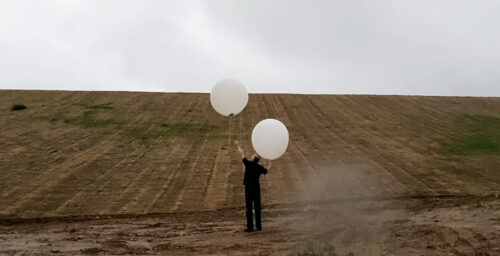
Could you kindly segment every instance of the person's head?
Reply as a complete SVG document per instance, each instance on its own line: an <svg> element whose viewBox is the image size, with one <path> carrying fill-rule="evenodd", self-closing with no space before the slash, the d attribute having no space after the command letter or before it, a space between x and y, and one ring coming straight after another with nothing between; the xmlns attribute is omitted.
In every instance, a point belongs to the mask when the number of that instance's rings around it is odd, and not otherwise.
<svg viewBox="0 0 500 256"><path fill-rule="evenodd" d="M256 154L255 153L252 157L252 161L255 163L258 163L260 159L260 158L261 157Z"/></svg>

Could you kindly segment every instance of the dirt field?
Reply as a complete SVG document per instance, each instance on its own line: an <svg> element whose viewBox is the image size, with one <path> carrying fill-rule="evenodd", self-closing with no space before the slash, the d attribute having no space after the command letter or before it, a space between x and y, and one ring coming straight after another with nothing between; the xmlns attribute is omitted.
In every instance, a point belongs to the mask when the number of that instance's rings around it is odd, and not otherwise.
<svg viewBox="0 0 500 256"><path fill-rule="evenodd" d="M472 98L350 95L251 95L246 109L232 120L220 116L211 109L208 94L185 94L92 92L0 91L0 254L15 255L161 254L180 255L291 255L330 246L341 255L500 255L500 98ZM286 154L274 162L269 174L262 178L264 232L244 233L244 217L243 168L233 142L239 140L245 151L251 153L250 134L254 125L263 118L277 118L287 125L290 133L290 143ZM10 111L14 102L26 105L24 110Z"/></svg>

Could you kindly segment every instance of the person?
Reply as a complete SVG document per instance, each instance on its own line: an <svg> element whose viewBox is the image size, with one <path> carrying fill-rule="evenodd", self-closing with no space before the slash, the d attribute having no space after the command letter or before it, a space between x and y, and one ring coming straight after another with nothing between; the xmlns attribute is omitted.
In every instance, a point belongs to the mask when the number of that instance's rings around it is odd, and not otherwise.
<svg viewBox="0 0 500 256"><path fill-rule="evenodd" d="M261 201L260 184L259 179L262 174L267 175L268 170L259 164L260 157L255 153L249 161L246 157L244 153L239 144L237 140L235 143L242 158L242 161L245 167L245 171L243 183L245 187L245 199L246 213L247 227L244 232L253 232L253 217L252 210L255 209L255 226L258 231L262 230L261 217ZM270 168L270 164L269 162L268 168Z"/></svg>

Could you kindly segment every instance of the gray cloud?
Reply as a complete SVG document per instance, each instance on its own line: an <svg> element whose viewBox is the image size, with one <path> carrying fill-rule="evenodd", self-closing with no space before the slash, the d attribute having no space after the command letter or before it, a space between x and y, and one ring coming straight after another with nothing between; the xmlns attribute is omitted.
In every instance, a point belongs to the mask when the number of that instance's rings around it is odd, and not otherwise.
<svg viewBox="0 0 500 256"><path fill-rule="evenodd" d="M500 96L500 73L497 69L500 57L500 1L468 1L303 1L94 1L0 1L0 88L7 89L126 90L151 91L210 91L212 85L220 78L231 77L241 80L251 92L398 94L495 96Z"/></svg>

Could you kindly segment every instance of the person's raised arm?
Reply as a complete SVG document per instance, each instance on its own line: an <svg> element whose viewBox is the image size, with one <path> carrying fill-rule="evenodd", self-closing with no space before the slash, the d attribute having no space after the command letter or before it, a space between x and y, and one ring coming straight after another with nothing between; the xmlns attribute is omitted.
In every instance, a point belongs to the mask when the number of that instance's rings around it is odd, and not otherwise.
<svg viewBox="0 0 500 256"><path fill-rule="evenodd" d="M243 151L240 146L238 141L236 139L235 143L239 152L240 153L242 158L246 157L245 156Z"/></svg>
<svg viewBox="0 0 500 256"><path fill-rule="evenodd" d="M266 168L262 166L260 167L262 167L261 170L261 174L262 174L266 175L271 167L271 162L272 164L271 160L269 160L269 164L267 166L267 168Z"/></svg>

